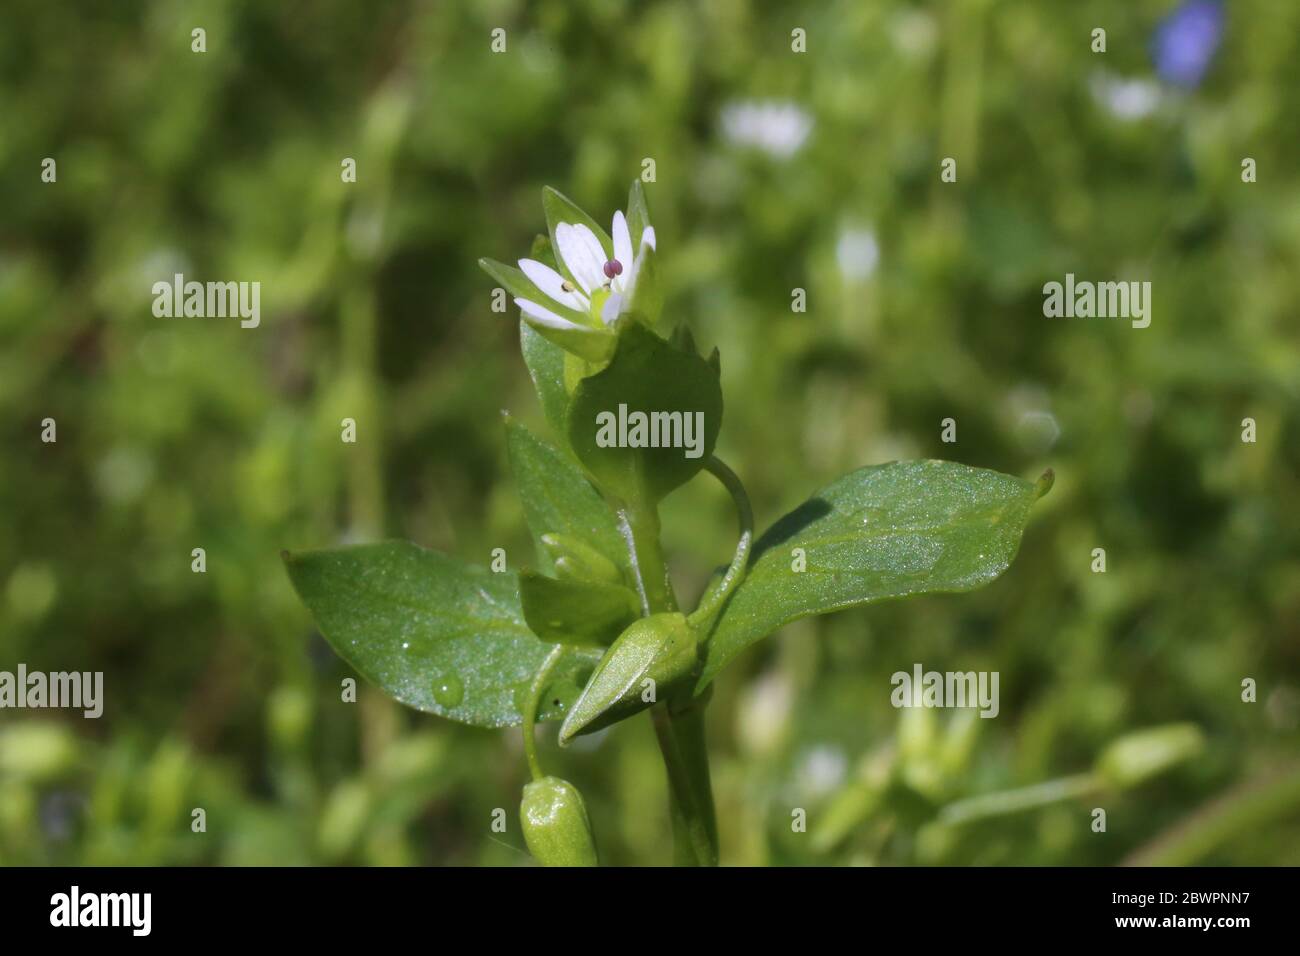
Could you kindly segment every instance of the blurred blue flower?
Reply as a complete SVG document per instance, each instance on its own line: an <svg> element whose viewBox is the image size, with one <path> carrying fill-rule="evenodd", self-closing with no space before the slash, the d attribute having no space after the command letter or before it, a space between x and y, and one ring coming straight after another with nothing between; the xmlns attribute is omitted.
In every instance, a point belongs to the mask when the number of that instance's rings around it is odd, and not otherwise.
<svg viewBox="0 0 1300 956"><path fill-rule="evenodd" d="M1152 55L1159 75L1167 82L1184 87L1194 87L1200 84L1220 43L1224 20L1224 12L1220 0L1187 0L1164 19L1157 28L1152 42Z"/></svg>

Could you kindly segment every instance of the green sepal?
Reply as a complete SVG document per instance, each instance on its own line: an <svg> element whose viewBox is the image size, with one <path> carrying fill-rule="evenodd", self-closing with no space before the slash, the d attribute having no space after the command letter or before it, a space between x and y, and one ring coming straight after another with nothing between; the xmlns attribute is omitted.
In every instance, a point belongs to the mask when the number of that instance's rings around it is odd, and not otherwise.
<svg viewBox="0 0 1300 956"><path fill-rule="evenodd" d="M575 324L574 328L557 328L539 322L521 310L521 319L539 335L569 353L577 355L587 361L600 364L606 362L613 353L617 338L613 330L603 325L594 324L591 315L564 306L552 299L534 285L520 269L489 258L480 258L479 266L503 286L513 297L528 300Z"/></svg>
<svg viewBox="0 0 1300 956"><path fill-rule="evenodd" d="M571 328L558 328L540 323L525 313L521 313L522 320L542 337L574 356L598 366L604 365L614 353L617 342L617 337L612 329L605 327L598 328L582 326Z"/></svg>
<svg viewBox="0 0 1300 956"><path fill-rule="evenodd" d="M624 311L650 327L654 327L658 320L662 309L663 299L662 288L657 261L657 251L652 247L646 246L633 254L638 261L636 279L631 297Z"/></svg>
<svg viewBox="0 0 1300 956"><path fill-rule="evenodd" d="M633 180L629 192L628 205L626 216L634 252L639 248L643 232L651 223L642 181L638 178Z"/></svg>
<svg viewBox="0 0 1300 956"><path fill-rule="evenodd" d="M545 234L539 234L535 236L530 251L530 258L540 262L559 272L557 257L549 236Z"/></svg>
<svg viewBox="0 0 1300 956"><path fill-rule="evenodd" d="M589 227L599 240L607 258L613 258L613 245L610 236L601 225L566 196L549 185L543 188L543 206L548 228L548 235L552 249L556 250L555 258L562 274L571 282L578 284L559 254L556 239L556 226L563 221L575 225L581 223Z"/></svg>
<svg viewBox="0 0 1300 956"><path fill-rule="evenodd" d="M531 281L519 268L485 257L478 260L480 267L507 290L513 297L529 300L576 324L591 328L591 317L586 313L566 307L550 298Z"/></svg>
<svg viewBox="0 0 1300 956"><path fill-rule="evenodd" d="M628 303L628 311L651 327L658 321L662 306L663 297L657 262L657 250L647 246L644 251L644 257L639 266L632 300ZM630 188L626 213L634 259L642 254L642 237L645 229L651 225L644 189L640 178L634 180Z"/></svg>

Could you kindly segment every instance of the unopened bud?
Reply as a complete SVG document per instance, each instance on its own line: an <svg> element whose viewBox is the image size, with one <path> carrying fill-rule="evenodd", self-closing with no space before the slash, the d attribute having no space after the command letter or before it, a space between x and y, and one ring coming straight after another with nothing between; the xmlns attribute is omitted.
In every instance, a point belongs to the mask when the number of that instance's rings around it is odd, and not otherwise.
<svg viewBox="0 0 1300 956"><path fill-rule="evenodd" d="M644 681L651 680L661 699L685 683L698 667L697 637L681 613L662 613L639 619L628 626L611 646L595 669L582 694L574 705L559 732L559 742L564 745L575 736L596 731L650 706L655 702L642 692Z"/></svg>
<svg viewBox="0 0 1300 956"><path fill-rule="evenodd" d="M1185 723L1159 726L1131 733L1117 739L1102 752L1096 763L1095 772L1109 786L1120 789L1133 787L1200 753L1204 745L1204 738L1199 728L1192 724Z"/></svg>
<svg viewBox="0 0 1300 956"><path fill-rule="evenodd" d="M538 862L545 866L598 866L598 861L594 838L583 798L577 788L565 780L552 776L547 776L529 783L524 787L520 810L521 827L528 850Z"/></svg>

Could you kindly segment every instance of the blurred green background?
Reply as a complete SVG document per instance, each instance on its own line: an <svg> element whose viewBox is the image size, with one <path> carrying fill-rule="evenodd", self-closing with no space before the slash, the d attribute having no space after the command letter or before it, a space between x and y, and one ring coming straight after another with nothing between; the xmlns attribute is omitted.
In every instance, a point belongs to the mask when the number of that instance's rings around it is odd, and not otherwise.
<svg viewBox="0 0 1300 956"><path fill-rule="evenodd" d="M1110 864L1133 859L1238 864L1300 863L1300 175L1300 6L1266 0L1229 0L1219 52L1200 86L1177 88L1156 76L1149 44L1172 2L827 2L357 2L68 4L7 0L0 24L0 669L104 670L105 716L0 710L0 863L525 865L515 814L525 774L519 732L470 729L398 707L364 684L356 705L339 701L348 668L324 645L282 571L278 551L397 536L486 564L493 547L532 557L521 508L506 467L500 408L544 428L518 349L517 313L495 315L478 256L514 260L544 228L539 189L551 183L606 222L646 159L669 316L721 351L727 410L718 453L746 479L762 527L847 469L897 458L938 456L1034 478L1050 465L1058 475L1007 575L980 593L895 603L795 624L747 653L718 680L709 725L724 864ZM545 740L546 765L582 787L608 863L667 863L666 785L649 720L641 717L564 753ZM1086 772L1107 746L1135 730L1193 723L1205 745L1138 785L961 824L944 823L945 805L1038 784ZM679 592L690 597L733 546L735 521L720 489L701 478L665 502L666 540ZM929 670L999 670L1002 713L992 721L892 709L889 676L920 661ZM1153 323L1043 318L1041 287L1065 276L1152 280ZM172 276L262 282L260 329L228 319L155 319L150 285ZM358 443L340 443L341 418L357 419ZM958 159L958 182L939 182L944 156ZM207 549L207 574L190 572L192 548ZM358 182L340 182L342 158L357 159ZM39 441L43 418L57 419L57 444ZM956 419L958 443L940 442L941 419ZM1092 807L1108 810L1107 833L1091 832ZM57 183L40 182L42 158L57 159ZM1107 28L1107 53L1089 50L1095 26ZM1241 442L1242 418L1257 420L1258 442ZM191 833L192 808L206 809L207 833ZM1240 181L1245 156L1258 162L1258 183ZM190 52L193 28L206 29L207 53ZM807 810L808 833L792 832L792 809ZM807 53L791 52L793 28L807 30ZM496 807L511 821L504 835L488 829ZM1095 547L1107 549L1107 573L1090 571ZM1258 702L1240 700L1245 677L1258 681ZM806 289L807 312L791 312L792 289ZM489 51L496 27L507 29L506 53Z"/></svg>

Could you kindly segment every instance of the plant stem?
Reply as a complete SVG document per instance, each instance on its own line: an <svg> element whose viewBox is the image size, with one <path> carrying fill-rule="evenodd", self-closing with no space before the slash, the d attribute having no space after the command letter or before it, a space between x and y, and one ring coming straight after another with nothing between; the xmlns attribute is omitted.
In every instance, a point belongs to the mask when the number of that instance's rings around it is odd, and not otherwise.
<svg viewBox="0 0 1300 956"><path fill-rule="evenodd" d="M1295 812L1300 805L1300 764L1292 764L1277 771L1251 780L1196 811L1122 861L1124 866L1186 866L1199 864L1221 847L1248 835L1264 833Z"/></svg>
<svg viewBox="0 0 1300 956"><path fill-rule="evenodd" d="M541 767L536 745L535 724L540 698L546 681L555 665L564 651L564 645L557 644L548 655L534 677L530 690L527 706L523 715L523 739L525 752L531 775L534 781L540 780L544 775Z"/></svg>
<svg viewBox="0 0 1300 956"><path fill-rule="evenodd" d="M1101 788L1100 781L1090 772L1047 781L1018 789L998 792L960 800L943 807L938 816L939 822L950 825L963 824L977 820L1017 813L1093 793Z"/></svg>
<svg viewBox="0 0 1300 956"><path fill-rule="evenodd" d="M656 613L676 611L677 604L668 575L659 539L660 525L656 508L622 506L617 512L621 532L627 544L644 616Z"/></svg>
<svg viewBox="0 0 1300 956"><path fill-rule="evenodd" d="M717 865L718 849L715 813L711 790L707 751L704 744L703 713L707 698L688 700L674 711L665 703L657 704L650 710L668 778L674 849L674 863L678 865ZM645 616L678 610L661 548L657 510L624 506L618 509L620 528L628 545L630 557Z"/></svg>
<svg viewBox="0 0 1300 956"><path fill-rule="evenodd" d="M675 866L701 866L699 853L692 837L693 830L688 813L683 805L682 794L688 794L690 789L686 779L676 738L665 705L657 705L650 711L658 743L663 757L669 785L668 799L673 838L673 862Z"/></svg>
<svg viewBox="0 0 1300 956"><path fill-rule="evenodd" d="M708 699L706 695L657 706L652 712L657 736L668 773L670 786L670 810L674 834L674 860L679 865L717 866L719 858L718 836L705 735L704 712ZM753 537L753 516L748 496L738 476L718 458L711 457L706 467L730 492L737 509L740 537L732 563L717 586L708 593L687 620L692 626L704 633L730 594L744 577Z"/></svg>
<svg viewBox="0 0 1300 956"><path fill-rule="evenodd" d="M717 866L719 857L716 817L712 796L708 757L704 733L705 699L692 699L683 707L676 709L670 704L657 705L651 712L668 775L670 787L670 809L674 833L674 861L676 865Z"/></svg>

